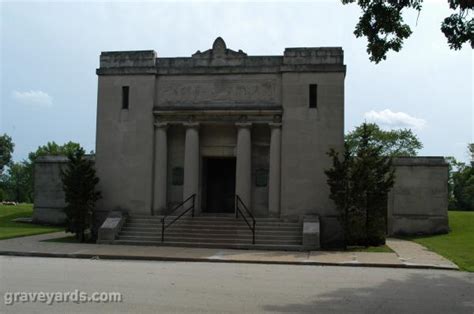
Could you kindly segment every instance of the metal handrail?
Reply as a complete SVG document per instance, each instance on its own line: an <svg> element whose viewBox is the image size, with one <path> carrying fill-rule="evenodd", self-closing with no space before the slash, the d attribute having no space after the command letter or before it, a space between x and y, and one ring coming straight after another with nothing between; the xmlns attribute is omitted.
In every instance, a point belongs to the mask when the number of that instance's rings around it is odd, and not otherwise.
<svg viewBox="0 0 474 314"><path fill-rule="evenodd" d="M179 219L185 214L191 210L191 216L194 217L195 204L195 200L196 194L193 194L179 204L174 207L172 211L161 219L162 229L161 238L161 242L164 242L164 237L165 229L169 227ZM169 223L167 225L165 222L167 217L168 217L181 207L185 205L191 198L192 200L192 205Z"/></svg>
<svg viewBox="0 0 474 314"><path fill-rule="evenodd" d="M235 209L236 219L238 219L238 215L239 211L241 215L244 219L244 220L252 232L252 244L255 244L255 239L256 221L253 215L244 203L240 197L236 194L235 197ZM239 204L241 204L245 210L252 220L252 227L249 222L240 208L239 209Z"/></svg>

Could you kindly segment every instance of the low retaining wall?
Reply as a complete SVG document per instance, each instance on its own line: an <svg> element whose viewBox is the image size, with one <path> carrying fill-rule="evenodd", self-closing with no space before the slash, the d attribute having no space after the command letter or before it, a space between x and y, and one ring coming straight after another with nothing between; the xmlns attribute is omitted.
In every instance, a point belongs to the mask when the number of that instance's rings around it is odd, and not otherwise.
<svg viewBox="0 0 474 314"><path fill-rule="evenodd" d="M65 223L66 216L64 212L64 209L66 205L61 176L61 171L66 167L68 160L66 156L42 156L37 158L34 167L34 200L33 221L36 223L60 225Z"/></svg>
<svg viewBox="0 0 474 314"><path fill-rule="evenodd" d="M66 220L66 216L64 212L66 205L61 176L61 172L66 168L69 159L65 156L39 156L35 162L34 169L34 198L33 221L34 223L58 225L64 224ZM89 155L88 158L92 159L95 157Z"/></svg>
<svg viewBox="0 0 474 314"><path fill-rule="evenodd" d="M448 165L443 157L408 157L406 158L396 158L393 163L396 177L394 186L389 194L388 200L387 231L388 235L408 235L445 233L449 231L448 218Z"/></svg>

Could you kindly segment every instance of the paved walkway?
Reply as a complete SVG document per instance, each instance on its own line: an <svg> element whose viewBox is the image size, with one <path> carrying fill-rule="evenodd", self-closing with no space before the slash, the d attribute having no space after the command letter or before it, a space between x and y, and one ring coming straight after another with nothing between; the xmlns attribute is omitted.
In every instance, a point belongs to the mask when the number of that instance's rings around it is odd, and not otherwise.
<svg viewBox="0 0 474 314"><path fill-rule="evenodd" d="M183 261L223 262L282 264L322 265L363 266L425 268L448 269L459 269L455 264L435 253L429 251L424 247L413 242L395 239L387 239L387 245L393 249L396 253L372 253L362 252L328 251L295 252L285 251L243 250L228 249L192 248L161 246L138 246L47 242L43 240L66 237L68 235L63 232L17 238L5 240L0 240L0 255L41 256L87 258L119 259L158 260Z"/></svg>

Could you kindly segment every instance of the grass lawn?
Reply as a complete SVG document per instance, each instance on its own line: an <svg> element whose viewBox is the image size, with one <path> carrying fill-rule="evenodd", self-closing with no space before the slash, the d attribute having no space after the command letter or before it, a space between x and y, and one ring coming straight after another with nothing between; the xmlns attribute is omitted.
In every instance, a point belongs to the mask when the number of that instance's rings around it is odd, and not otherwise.
<svg viewBox="0 0 474 314"><path fill-rule="evenodd" d="M445 257L458 265L463 270L471 272L474 272L474 212L449 211L449 224L451 229L450 233L442 235L415 237L410 237L410 239Z"/></svg>
<svg viewBox="0 0 474 314"><path fill-rule="evenodd" d="M15 206L0 205L0 240L5 239L24 236L47 233L55 232L65 230L62 227L46 226L23 223L12 222L13 219L21 217L31 217L33 210L33 204L20 204Z"/></svg>

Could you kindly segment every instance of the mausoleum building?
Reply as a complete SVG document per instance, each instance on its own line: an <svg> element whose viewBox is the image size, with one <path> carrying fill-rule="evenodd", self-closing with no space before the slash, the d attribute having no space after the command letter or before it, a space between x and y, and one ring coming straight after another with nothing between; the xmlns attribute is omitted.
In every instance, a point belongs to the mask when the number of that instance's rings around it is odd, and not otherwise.
<svg viewBox="0 0 474 314"><path fill-rule="evenodd" d="M256 231L256 243L261 245L288 244L317 248L320 242L327 247L341 243L342 234L334 204L330 199L325 170L332 166L327 153L331 148L341 152L344 147L344 82L346 74L343 49L339 47L286 48L281 56L250 56L240 50L228 49L222 38L216 38L211 49L196 52L190 57L161 57L154 51L101 52L98 71L97 129L95 162L102 198L96 206L99 226L108 217L117 218L116 213L128 215L128 233L119 235L124 219L118 224L110 223L112 235L109 239L136 242L163 242L160 233L161 219L165 214L173 217L192 206L194 215L190 212L167 231L177 244L185 241L186 236L200 239L197 244L221 243L215 238L237 239L231 243L251 242L252 222ZM440 229L447 228L447 219L439 202L444 196L445 162L441 159L432 159L415 164L431 167L423 175L424 184L436 184L428 181L435 168L436 174L439 211L433 214ZM390 214L411 212L408 206L399 212L396 195L391 195ZM388 225L402 231L406 221L398 219ZM410 161L406 158L402 163L406 173L413 175ZM189 230L195 230L198 224L209 233L191 235ZM418 207L419 215L430 221L431 214ZM403 182L416 186L412 177ZM241 205L240 218L234 218ZM213 229L216 224L227 230ZM429 221L424 227L434 228Z"/></svg>
<svg viewBox="0 0 474 314"><path fill-rule="evenodd" d="M304 214L333 215L334 206L327 196L329 192L324 172L330 165L330 160L326 154L330 148L343 150L344 110L344 80L346 69L341 48L287 48L282 56L248 56L245 52L228 49L222 38L217 38L211 49L202 52L198 51L189 58L161 58L153 51L121 52L103 52L100 57L97 123L96 162L103 198L98 206L108 210L126 208L132 213L149 214L164 214L176 204L195 194L198 213L219 213L234 212L234 194L239 195L243 202L259 217L297 217Z"/></svg>

